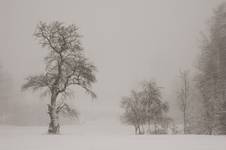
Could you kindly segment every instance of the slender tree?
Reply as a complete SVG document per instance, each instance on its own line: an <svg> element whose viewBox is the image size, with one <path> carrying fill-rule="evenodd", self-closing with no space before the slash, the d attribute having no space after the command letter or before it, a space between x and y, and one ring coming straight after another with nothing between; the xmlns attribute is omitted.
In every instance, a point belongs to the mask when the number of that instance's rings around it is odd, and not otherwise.
<svg viewBox="0 0 226 150"><path fill-rule="evenodd" d="M66 111L75 114L77 112L70 108L70 105L65 103L65 98L72 93L71 88L72 85L76 85L83 88L87 92L93 97L97 97L91 89L92 84L96 81L95 75L96 67L91 63L88 60L84 55L80 40L80 36L78 32L78 28L73 24L67 26L60 22L57 21L49 24L41 22L38 25L34 34L34 36L39 42L42 47L48 49L48 54L45 58L46 67L44 73L35 76L31 76L27 78L27 82L22 86L22 90L31 89L35 91L39 89L43 89L45 93L50 93L50 104L48 104L48 113L50 118L50 122L48 132L53 134L57 134L60 132L59 117L59 112ZM63 100L60 101L59 97L63 97Z"/></svg>
<svg viewBox="0 0 226 150"><path fill-rule="evenodd" d="M15 108L15 102L14 102L10 99L10 95L11 97L13 91L12 88L12 82L9 75L6 75L8 74L4 72L4 70L0 64L0 123L7 123L13 118L10 118L11 114Z"/></svg>
<svg viewBox="0 0 226 150"><path fill-rule="evenodd" d="M190 89L189 76L189 72L187 71L181 71L180 74L181 83L182 83L180 90L178 92L179 106L183 114L183 131L185 135L188 131L188 113L189 101Z"/></svg>

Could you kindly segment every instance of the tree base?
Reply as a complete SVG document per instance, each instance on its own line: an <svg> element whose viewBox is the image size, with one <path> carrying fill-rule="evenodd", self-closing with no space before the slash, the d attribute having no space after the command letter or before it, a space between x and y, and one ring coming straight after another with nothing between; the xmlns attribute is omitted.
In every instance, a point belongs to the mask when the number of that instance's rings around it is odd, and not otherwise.
<svg viewBox="0 0 226 150"><path fill-rule="evenodd" d="M50 119L49 127L48 132L50 134L59 134L60 132L59 117L59 113L58 115L57 108L53 105L54 106L48 105L48 112Z"/></svg>
<svg viewBox="0 0 226 150"><path fill-rule="evenodd" d="M56 126L52 126L51 123L50 123L48 131L49 134L60 134L60 125L59 124Z"/></svg>

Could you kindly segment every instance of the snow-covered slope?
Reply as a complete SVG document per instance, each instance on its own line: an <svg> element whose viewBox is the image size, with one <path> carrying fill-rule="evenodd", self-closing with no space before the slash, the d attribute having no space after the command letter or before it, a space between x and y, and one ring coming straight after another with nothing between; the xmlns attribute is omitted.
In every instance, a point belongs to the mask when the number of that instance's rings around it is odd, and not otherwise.
<svg viewBox="0 0 226 150"><path fill-rule="evenodd" d="M47 127L25 127L3 126L0 127L0 150L226 150L226 136L216 136L182 135L141 135L139 136L133 135L133 129L115 124L115 125L102 126L92 123L80 125L72 126L66 126L62 127L62 135L50 135L46 134Z"/></svg>

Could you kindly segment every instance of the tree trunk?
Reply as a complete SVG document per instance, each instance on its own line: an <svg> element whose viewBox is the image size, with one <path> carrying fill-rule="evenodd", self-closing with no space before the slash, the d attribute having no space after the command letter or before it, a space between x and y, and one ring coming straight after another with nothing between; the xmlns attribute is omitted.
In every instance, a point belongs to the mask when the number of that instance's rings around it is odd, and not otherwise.
<svg viewBox="0 0 226 150"><path fill-rule="evenodd" d="M186 109L184 109L183 118L183 125L184 123L183 127L184 125L183 129L183 133L186 134L186 111L185 113ZM184 107L185 107L185 106L184 105Z"/></svg>
<svg viewBox="0 0 226 150"><path fill-rule="evenodd" d="M146 133L145 132L144 125L141 125L142 130L142 134Z"/></svg>
<svg viewBox="0 0 226 150"><path fill-rule="evenodd" d="M138 132L139 136L141 134L141 130L139 125L138 127Z"/></svg>
<svg viewBox="0 0 226 150"><path fill-rule="evenodd" d="M148 134L151 134L151 122L149 118L148 123L148 129L147 130Z"/></svg>
<svg viewBox="0 0 226 150"><path fill-rule="evenodd" d="M57 95L54 95L54 93L51 97L51 103L52 104L48 105L48 112L50 119L49 127L48 132L50 134L59 134L60 132L59 117L58 111L57 110L56 101Z"/></svg>
<svg viewBox="0 0 226 150"><path fill-rule="evenodd" d="M154 131L156 135L157 133L157 124L158 123L154 122Z"/></svg>
<svg viewBox="0 0 226 150"><path fill-rule="evenodd" d="M137 134L137 126L134 126L135 132L136 136Z"/></svg>
<svg viewBox="0 0 226 150"><path fill-rule="evenodd" d="M57 111L57 108L53 106L49 105L48 108L50 120L48 132L50 134L59 134L60 132L59 117L59 115Z"/></svg>

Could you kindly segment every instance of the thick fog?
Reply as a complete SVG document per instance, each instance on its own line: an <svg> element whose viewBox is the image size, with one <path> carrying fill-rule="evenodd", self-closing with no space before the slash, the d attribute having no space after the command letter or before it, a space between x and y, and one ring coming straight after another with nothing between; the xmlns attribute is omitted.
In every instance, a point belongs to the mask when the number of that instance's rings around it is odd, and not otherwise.
<svg viewBox="0 0 226 150"><path fill-rule="evenodd" d="M85 53L98 68L97 77L97 83L95 83L93 88L97 95L97 99L93 100L80 89L75 88L75 94L74 98L70 99L81 114L80 122L95 121L110 121L115 120L119 121L120 111L120 103L121 97L127 95L131 89L138 87L141 81L145 80L154 79L162 88L163 98L171 104L175 99L175 93L174 84L178 77L179 69L185 69L194 70L199 52L200 36L200 32L205 31L208 27L208 21L215 7L220 4L223 0L129 0L64 0L60 1L50 0L41 0L37 1L33 0L1 0L0 9L1 26L0 31L0 54L1 73L4 77L0 84L2 90L0 92L1 98L0 113L5 115L1 119L1 123L8 117L14 118L8 122L15 124L44 124L48 123L47 109L48 97L40 97L40 93L33 93L30 91L22 92L21 87L24 82L26 77L30 75L38 74L44 71L44 63L43 59L47 51L45 48L41 48L38 42L34 39L33 35L36 25L41 21L49 22L56 21L61 21L67 24L76 24L79 28L79 32L83 35L82 40L82 44L85 49ZM172 107L170 113L177 118L179 115L176 108Z"/></svg>

